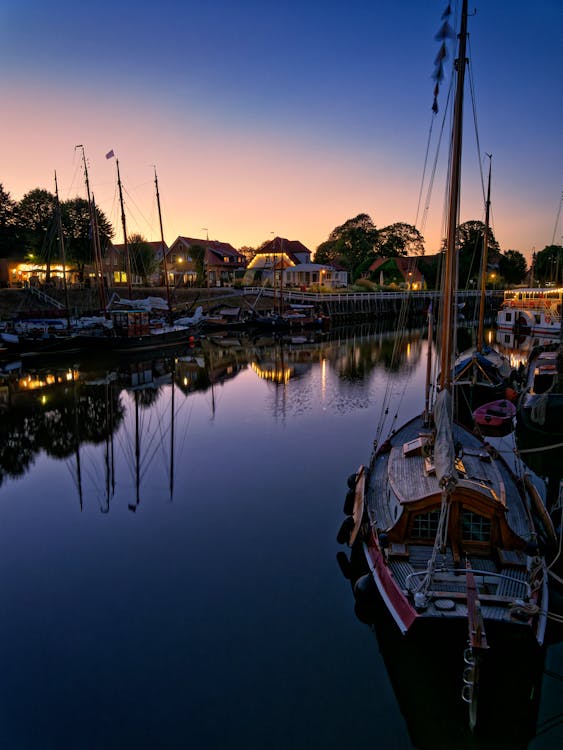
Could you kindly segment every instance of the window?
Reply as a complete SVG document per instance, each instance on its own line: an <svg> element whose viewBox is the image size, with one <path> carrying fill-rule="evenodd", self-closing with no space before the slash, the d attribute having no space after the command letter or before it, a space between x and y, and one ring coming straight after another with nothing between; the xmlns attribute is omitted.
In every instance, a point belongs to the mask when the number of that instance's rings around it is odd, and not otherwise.
<svg viewBox="0 0 563 750"><path fill-rule="evenodd" d="M462 516L462 537L464 541L485 542L489 542L491 535L491 520L485 517L470 511L463 511Z"/></svg>
<svg viewBox="0 0 563 750"><path fill-rule="evenodd" d="M512 314L511 312L507 312L505 315L505 321L507 322L511 322L512 320Z"/></svg>
<svg viewBox="0 0 563 750"><path fill-rule="evenodd" d="M439 510L435 510L427 513L422 513L415 516L413 520L412 531L411 536L416 539L434 539L437 533L439 517Z"/></svg>

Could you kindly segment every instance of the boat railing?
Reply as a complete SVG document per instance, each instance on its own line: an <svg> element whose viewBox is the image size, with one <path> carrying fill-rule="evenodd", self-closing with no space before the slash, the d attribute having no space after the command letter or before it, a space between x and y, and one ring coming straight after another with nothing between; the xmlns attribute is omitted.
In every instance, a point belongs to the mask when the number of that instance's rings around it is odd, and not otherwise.
<svg viewBox="0 0 563 750"><path fill-rule="evenodd" d="M471 572L475 577L481 576L484 578L478 581L476 577L476 583L482 584L486 583L485 578L493 578L510 582L512 585L521 586L523 591L523 598L530 599L532 595L532 591L530 586L527 582L506 574L483 570L476 569L450 568L439 568L432 574L432 578L437 580L441 576L452 575L457 578L462 575L466 575ZM419 571L415 571L407 575L405 579L405 586L408 591L416 591L416 589L411 587L411 580L418 578L423 578L429 574L427 569Z"/></svg>

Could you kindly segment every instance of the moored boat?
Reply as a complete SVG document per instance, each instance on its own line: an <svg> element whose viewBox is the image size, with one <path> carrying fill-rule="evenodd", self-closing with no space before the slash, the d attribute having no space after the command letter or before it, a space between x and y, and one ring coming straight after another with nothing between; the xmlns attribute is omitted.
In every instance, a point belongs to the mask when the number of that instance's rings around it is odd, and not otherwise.
<svg viewBox="0 0 563 750"><path fill-rule="evenodd" d="M561 315L563 295L563 288L524 288L505 291L503 302L497 314L496 326L498 331L533 336L558 337L561 329Z"/></svg>
<svg viewBox="0 0 563 750"><path fill-rule="evenodd" d="M516 407L514 403L507 399L501 399L483 405L477 408L473 413L473 419L483 435L492 436L499 436L508 434L514 429L514 419L516 415Z"/></svg>
<svg viewBox="0 0 563 750"><path fill-rule="evenodd" d="M460 202L461 146L468 9L467 0L463 0L455 75L456 81L448 196L445 266L442 287L438 385L433 390L427 377L424 413L391 430L385 442L376 440L369 465L356 473L353 511L339 535L364 556L366 573L355 582L358 596L373 596L371 588L363 582L372 582L400 632L407 636L417 633L458 632L463 625L468 645L465 656L463 699L470 705L470 725L475 726L480 666L489 647L501 649L523 643L536 650L544 644L547 621L548 592L545 553L530 511L531 499L525 483L518 480L502 456L478 436L454 421L454 370L457 263L456 240ZM360 527L355 539L351 536L358 520L357 496L360 479L363 484Z"/></svg>
<svg viewBox="0 0 563 750"><path fill-rule="evenodd" d="M563 355L561 343L535 347L530 354L525 374L525 383L518 404L517 417L522 426L529 430L547 435L558 436L563 435Z"/></svg>

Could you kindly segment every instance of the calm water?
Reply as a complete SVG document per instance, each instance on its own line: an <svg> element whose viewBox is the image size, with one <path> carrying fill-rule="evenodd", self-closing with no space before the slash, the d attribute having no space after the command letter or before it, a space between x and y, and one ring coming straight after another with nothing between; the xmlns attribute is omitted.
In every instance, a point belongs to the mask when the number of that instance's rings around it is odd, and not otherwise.
<svg viewBox="0 0 563 750"><path fill-rule="evenodd" d="M439 642L407 647L382 615L375 631L356 618L352 591L335 561L347 476L369 457L385 391L391 387L399 423L419 410L427 356L423 333L414 331L400 350L399 365L392 365L393 338L359 332L318 343L275 346L229 339L189 350L175 360L66 363L1 379L0 590L1 599L0 682L0 747L13 749L172 748L271 750L356 747L409 748L561 747L563 742L563 655L561 643L549 647L537 686L530 733L510 728L521 707L503 705L504 673L491 677L499 724L471 738L465 727L466 712L459 699L463 647Z"/></svg>

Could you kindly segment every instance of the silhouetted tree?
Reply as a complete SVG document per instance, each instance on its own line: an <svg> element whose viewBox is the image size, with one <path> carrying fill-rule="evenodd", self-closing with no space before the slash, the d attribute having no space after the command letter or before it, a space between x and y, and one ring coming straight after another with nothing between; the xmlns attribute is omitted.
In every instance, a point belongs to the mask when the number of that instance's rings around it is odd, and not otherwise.
<svg viewBox="0 0 563 750"><path fill-rule="evenodd" d="M516 250L509 250L501 254L499 262L499 273L507 284L520 284L524 279L527 272L527 265L526 260L523 254Z"/></svg>
<svg viewBox="0 0 563 750"><path fill-rule="evenodd" d="M424 255L424 238L414 226L403 222L398 222L383 228L379 230L378 234L377 253L383 257L390 257L402 255Z"/></svg>

